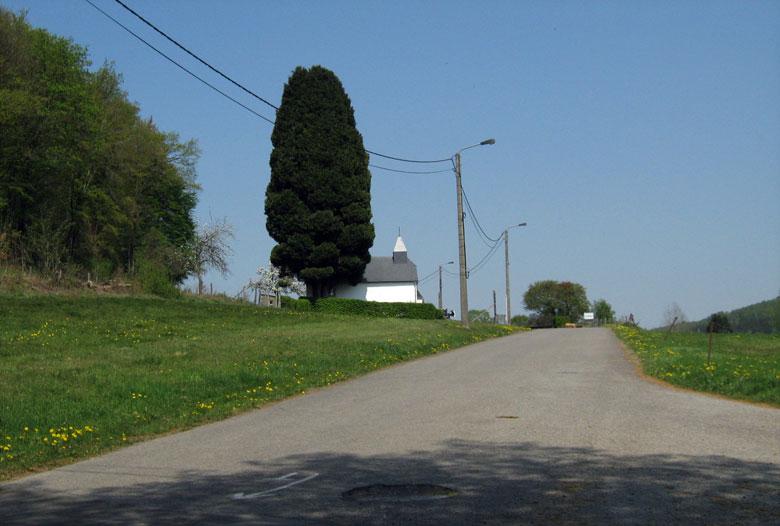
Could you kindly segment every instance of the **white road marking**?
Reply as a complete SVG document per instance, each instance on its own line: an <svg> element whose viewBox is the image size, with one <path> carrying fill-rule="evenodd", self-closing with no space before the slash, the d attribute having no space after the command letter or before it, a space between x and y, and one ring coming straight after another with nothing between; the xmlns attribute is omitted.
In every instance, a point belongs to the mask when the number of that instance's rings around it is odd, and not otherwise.
<svg viewBox="0 0 780 526"><path fill-rule="evenodd" d="M317 477L319 473L314 473L305 477L271 489L255 493L245 494L243 492L234 494L231 497L232 499L239 500L253 499L269 495L302 483ZM297 471L283 476L271 479L267 479L265 480L280 481L287 480L297 475L298 475Z"/></svg>

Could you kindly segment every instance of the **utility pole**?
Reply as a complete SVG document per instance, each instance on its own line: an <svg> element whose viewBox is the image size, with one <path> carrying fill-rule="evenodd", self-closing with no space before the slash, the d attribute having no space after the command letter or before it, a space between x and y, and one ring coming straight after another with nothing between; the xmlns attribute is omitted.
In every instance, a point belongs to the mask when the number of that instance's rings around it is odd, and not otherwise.
<svg viewBox="0 0 780 526"><path fill-rule="evenodd" d="M461 180L461 152L475 147L495 144L495 139L491 138L467 147L462 148L455 153L454 158L456 180L458 225L458 229L460 277L460 298L461 320L464 327L469 328L467 285L468 273L466 261L465 233L464 228L463 199Z"/></svg>
<svg viewBox="0 0 780 526"><path fill-rule="evenodd" d="M497 315L496 296L496 292L497 291L493 290L493 324L497 324Z"/></svg>
<svg viewBox="0 0 780 526"><path fill-rule="evenodd" d="M464 224L463 203L461 180L461 156L459 151L455 155L455 165L456 183L457 199L459 258L459 263L460 269L459 273L460 283L460 299L461 321L464 327L469 327L468 310L467 274Z"/></svg>
<svg viewBox="0 0 780 526"><path fill-rule="evenodd" d="M528 224L524 222L508 227L503 233L505 244L505 285L506 289L505 293L506 297L506 324L511 326L511 312L510 279L509 267L510 263L509 256L509 248L508 233L511 228L518 227L524 227Z"/></svg>
<svg viewBox="0 0 780 526"><path fill-rule="evenodd" d="M505 287L506 309L506 324L511 326L511 310L510 289L509 258L509 254L508 229L504 230L505 252Z"/></svg>
<svg viewBox="0 0 780 526"><path fill-rule="evenodd" d="M438 306L439 310L442 310L443 306L442 293L442 265L439 265L438 268L439 287L438 292Z"/></svg>

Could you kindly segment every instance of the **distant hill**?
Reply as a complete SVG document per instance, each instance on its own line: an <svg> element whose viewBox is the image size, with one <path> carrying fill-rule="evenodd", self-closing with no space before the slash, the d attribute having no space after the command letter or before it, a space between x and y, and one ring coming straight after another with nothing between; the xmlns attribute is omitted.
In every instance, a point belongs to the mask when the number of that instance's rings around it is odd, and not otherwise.
<svg viewBox="0 0 780 526"><path fill-rule="evenodd" d="M777 298L761 302L731 311L726 313L732 328L734 332L775 333L780 333L780 295ZM681 324L675 329L681 332L706 332L709 316L701 320Z"/></svg>

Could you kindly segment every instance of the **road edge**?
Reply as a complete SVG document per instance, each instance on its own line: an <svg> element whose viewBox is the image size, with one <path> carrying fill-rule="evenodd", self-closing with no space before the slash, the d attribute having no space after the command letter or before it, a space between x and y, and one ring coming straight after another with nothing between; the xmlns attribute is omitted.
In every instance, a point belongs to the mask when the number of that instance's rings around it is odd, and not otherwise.
<svg viewBox="0 0 780 526"><path fill-rule="evenodd" d="M612 328L610 328L610 333L619 346L625 358L633 367L635 374L641 379L649 383L655 384L664 388L680 392L691 393L727 401L750 405L750 406L780 410L780 406L775 405L763 402L757 402L729 397L718 393L707 392L685 387L670 383L658 378L645 373L641 359L617 336Z"/></svg>

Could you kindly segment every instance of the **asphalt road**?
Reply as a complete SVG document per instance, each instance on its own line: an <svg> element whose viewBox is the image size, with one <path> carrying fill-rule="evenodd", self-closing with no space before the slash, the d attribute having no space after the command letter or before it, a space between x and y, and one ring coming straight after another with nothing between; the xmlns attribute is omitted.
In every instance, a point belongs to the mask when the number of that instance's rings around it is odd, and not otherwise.
<svg viewBox="0 0 780 526"><path fill-rule="evenodd" d="M780 411L669 388L640 378L608 329L536 331L491 341L387 369L224 421L140 444L87 461L0 485L0 524L90 523L115 524L205 523L234 524L780 524Z"/></svg>

